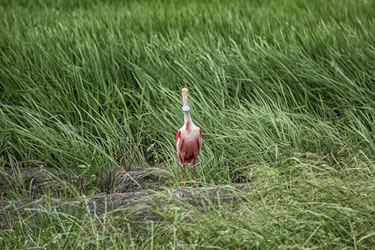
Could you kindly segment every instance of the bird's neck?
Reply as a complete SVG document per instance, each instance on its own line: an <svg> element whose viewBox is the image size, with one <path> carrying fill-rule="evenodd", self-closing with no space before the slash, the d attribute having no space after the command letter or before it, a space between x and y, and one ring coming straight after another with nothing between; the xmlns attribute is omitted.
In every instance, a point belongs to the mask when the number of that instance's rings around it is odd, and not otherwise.
<svg viewBox="0 0 375 250"><path fill-rule="evenodd" d="M191 118L190 113L191 112L184 112L184 122L186 130L189 131L194 125Z"/></svg>

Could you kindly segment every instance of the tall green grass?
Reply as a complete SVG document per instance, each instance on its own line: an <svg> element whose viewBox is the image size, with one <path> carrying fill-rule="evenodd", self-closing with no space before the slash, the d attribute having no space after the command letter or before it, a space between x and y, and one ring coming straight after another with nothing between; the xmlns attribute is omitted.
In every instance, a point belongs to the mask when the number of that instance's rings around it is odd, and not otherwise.
<svg viewBox="0 0 375 250"><path fill-rule="evenodd" d="M101 192L104 184L99 176L115 168L123 152L134 167L166 163L169 187L180 186L182 178L175 151L174 138L183 121L181 109L181 88L188 87L190 94L193 121L202 129L204 140L197 167L201 182L205 185L249 181L255 184L255 194L235 193L244 199L236 204L217 206L213 204L204 212L178 202L172 207L160 208L160 216L173 218L162 223L150 224L135 238L133 223L121 221L111 234L97 230L108 222L94 213L55 213L47 203L44 211L29 211L44 219L66 224L59 226L52 224L42 229L31 225L32 220L14 220L11 225L29 228L31 240L23 230L5 231L0 242L5 247L48 247L88 246L99 248L110 246L121 248L121 244L130 247L165 248L277 248L370 248L373 244L373 198L375 91L375 20L373 16L374 3L370 1L227 1L114 1L110 3L99 1L19 1L1 4L0 33L0 154L2 167L19 168L26 165L53 167L61 172L84 173L91 177L83 187L69 187L70 193L82 200L75 190L85 193ZM27 198L28 192L18 193L12 189L5 192L4 199ZM92 235L82 239L80 232L86 230L94 230ZM48 245L45 241L60 234L55 245Z"/></svg>

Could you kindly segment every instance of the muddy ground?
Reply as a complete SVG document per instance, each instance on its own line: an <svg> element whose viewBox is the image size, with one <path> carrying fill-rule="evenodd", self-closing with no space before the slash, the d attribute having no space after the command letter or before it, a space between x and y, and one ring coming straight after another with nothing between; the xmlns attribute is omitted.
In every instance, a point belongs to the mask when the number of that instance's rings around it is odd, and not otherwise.
<svg viewBox="0 0 375 250"><path fill-rule="evenodd" d="M173 202L184 202L204 208L207 204L207 197L212 197L210 202L220 199L220 202L231 202L239 199L238 196L234 196L232 191L236 189L245 190L250 190L252 186L247 183L238 183L230 185L207 186L203 187L199 185L191 185L187 187L168 188L166 179L159 174L163 167L154 168L136 168L128 172L118 171L102 174L103 181L98 193L90 195L75 194L71 196L64 194L64 198L60 198L59 194L65 190L64 186L68 183L73 183L74 188L71 192L79 192L79 187L84 185L88 180L87 176L76 177L76 175L62 175L54 170L50 169L35 167L22 168L21 170L17 171L7 167L0 175L0 227L5 228L9 227L8 223L13 216L27 216L25 211L29 211L30 208L34 209L43 208L48 201L48 206L52 206L60 211L67 211L88 209L92 209L99 214L113 210L126 209L132 216L134 220L160 220L153 212L153 206ZM26 189L27 194L19 195L28 198L13 200L8 198L7 192L25 192ZM35 216L36 224L39 219ZM163 195L156 195L161 192Z"/></svg>

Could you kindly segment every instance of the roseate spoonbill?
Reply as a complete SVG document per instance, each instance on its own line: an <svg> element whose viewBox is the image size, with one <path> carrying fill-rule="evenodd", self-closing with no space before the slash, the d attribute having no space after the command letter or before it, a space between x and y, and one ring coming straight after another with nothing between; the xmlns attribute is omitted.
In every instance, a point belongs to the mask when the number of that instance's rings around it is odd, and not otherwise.
<svg viewBox="0 0 375 250"><path fill-rule="evenodd" d="M184 174L184 186L186 186L186 173L185 164L192 165L194 166L194 178L197 179L196 169L194 165L196 161L196 159L199 154L201 148L202 142L202 134L200 128L194 125L190 115L190 108L188 104L188 89L183 87L182 92L183 103L182 110L184 113L184 124L178 132L176 136L176 147L179 159L180 165L182 166Z"/></svg>

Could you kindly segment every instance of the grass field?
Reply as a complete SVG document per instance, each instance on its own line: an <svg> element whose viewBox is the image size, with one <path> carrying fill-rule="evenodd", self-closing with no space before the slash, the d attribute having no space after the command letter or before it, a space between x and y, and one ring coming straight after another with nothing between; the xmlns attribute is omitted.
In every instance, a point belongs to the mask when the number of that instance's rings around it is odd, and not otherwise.
<svg viewBox="0 0 375 250"><path fill-rule="evenodd" d="M20 168L39 167L57 170L55 178L60 191L46 193L42 199L74 199L85 208L82 212L62 210L51 201L28 211L20 217L16 208L0 206L0 214L13 213L0 234L0 249L308 249L373 249L375 245L375 30L374 2L365 0L323 1L292 0L186 1L102 1L98 0L36 1L15 0L0 4L0 83L0 171L3 175L8 167L18 172ZM168 181L165 187L145 199L172 199L169 191L182 185L182 175L175 150L175 134L183 124L181 93L183 86L189 89L193 121L202 129L204 141L197 165L201 183L206 187L242 182L252 183L252 192L226 188L237 200L232 202L212 202L208 194L201 197L206 201L205 209L177 200L164 206L156 205L150 208L160 219L138 222L128 216L128 208L99 213L85 206L85 198L103 191L106 184L99 176L119 167L121 155L126 155L126 167L167 166L161 173ZM27 200L34 202L28 186L15 177L5 191L1 191L3 201ZM63 179L66 173L88 177L81 185Z"/></svg>

